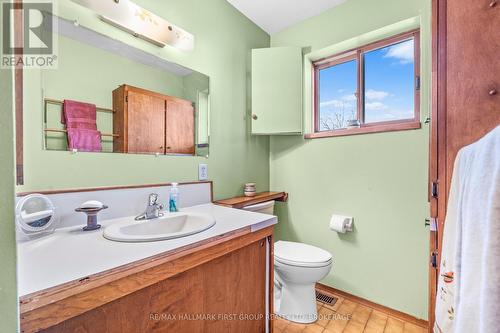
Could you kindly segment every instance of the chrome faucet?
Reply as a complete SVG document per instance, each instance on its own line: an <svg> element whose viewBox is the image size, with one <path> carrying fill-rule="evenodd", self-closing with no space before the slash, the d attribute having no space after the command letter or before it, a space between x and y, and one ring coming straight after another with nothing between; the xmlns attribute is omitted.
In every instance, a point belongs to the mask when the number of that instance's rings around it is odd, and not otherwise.
<svg viewBox="0 0 500 333"><path fill-rule="evenodd" d="M163 205L157 203L158 198L158 194L153 193L149 195L148 204L146 208L145 212L134 218L138 221L154 219L163 216L163 213L160 212L163 207Z"/></svg>

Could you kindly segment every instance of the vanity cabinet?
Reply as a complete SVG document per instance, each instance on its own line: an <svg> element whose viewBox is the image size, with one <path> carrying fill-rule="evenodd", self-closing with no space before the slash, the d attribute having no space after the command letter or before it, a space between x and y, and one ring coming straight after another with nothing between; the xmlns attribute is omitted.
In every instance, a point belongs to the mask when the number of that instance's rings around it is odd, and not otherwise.
<svg viewBox="0 0 500 333"><path fill-rule="evenodd" d="M113 130L118 136L113 143L113 152L132 153L169 154L178 154L195 155L195 123L193 102L127 85L123 85L113 91Z"/></svg>
<svg viewBox="0 0 500 333"><path fill-rule="evenodd" d="M302 110L303 106L302 97L302 78L303 74L302 59L302 50L298 47L278 47L274 48L252 49L252 117L251 122L252 134L264 135L279 134L302 134Z"/></svg>
<svg viewBox="0 0 500 333"><path fill-rule="evenodd" d="M273 331L271 318L267 314L273 307L273 226L254 231L246 227L152 257L25 296L20 299L21 332L105 332L109 333L134 332L173 332L180 333L203 332L231 332L264 333Z"/></svg>

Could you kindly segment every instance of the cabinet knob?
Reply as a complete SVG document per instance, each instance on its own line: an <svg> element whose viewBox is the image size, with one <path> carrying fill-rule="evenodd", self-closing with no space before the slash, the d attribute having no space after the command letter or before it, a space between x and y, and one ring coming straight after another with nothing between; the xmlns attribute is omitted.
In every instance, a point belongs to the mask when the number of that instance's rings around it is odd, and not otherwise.
<svg viewBox="0 0 500 333"><path fill-rule="evenodd" d="M489 7L493 8L494 7L496 6L498 1L496 0L492 0L489 5Z"/></svg>
<svg viewBox="0 0 500 333"><path fill-rule="evenodd" d="M497 90L495 89L493 89L489 91L489 95L492 96L497 94Z"/></svg>
<svg viewBox="0 0 500 333"><path fill-rule="evenodd" d="M259 117L255 114L253 114L252 117L253 120L257 120L258 118Z"/></svg>

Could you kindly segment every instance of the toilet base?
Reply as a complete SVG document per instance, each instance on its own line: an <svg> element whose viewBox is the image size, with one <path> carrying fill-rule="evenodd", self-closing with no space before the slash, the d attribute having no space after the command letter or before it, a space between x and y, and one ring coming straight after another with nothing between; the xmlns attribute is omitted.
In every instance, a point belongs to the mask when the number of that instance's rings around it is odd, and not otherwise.
<svg viewBox="0 0 500 333"><path fill-rule="evenodd" d="M315 284L294 284L287 281L286 286L282 286L280 295L275 295L275 303L276 301L275 313L279 316L287 320L294 322L306 324L315 322L318 316L317 312L315 294Z"/></svg>

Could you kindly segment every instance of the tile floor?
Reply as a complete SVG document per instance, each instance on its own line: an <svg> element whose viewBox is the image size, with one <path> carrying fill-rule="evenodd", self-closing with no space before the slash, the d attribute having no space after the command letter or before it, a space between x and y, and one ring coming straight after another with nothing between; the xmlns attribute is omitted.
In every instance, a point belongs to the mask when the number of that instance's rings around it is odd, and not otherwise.
<svg viewBox="0 0 500 333"><path fill-rule="evenodd" d="M320 317L317 322L307 325L290 322L280 318L274 321L274 333L293 333L297 332L306 333L404 333L426 333L427 329L408 322L403 321L387 314L347 299L334 295L338 300L333 306L318 302L318 316Z"/></svg>

